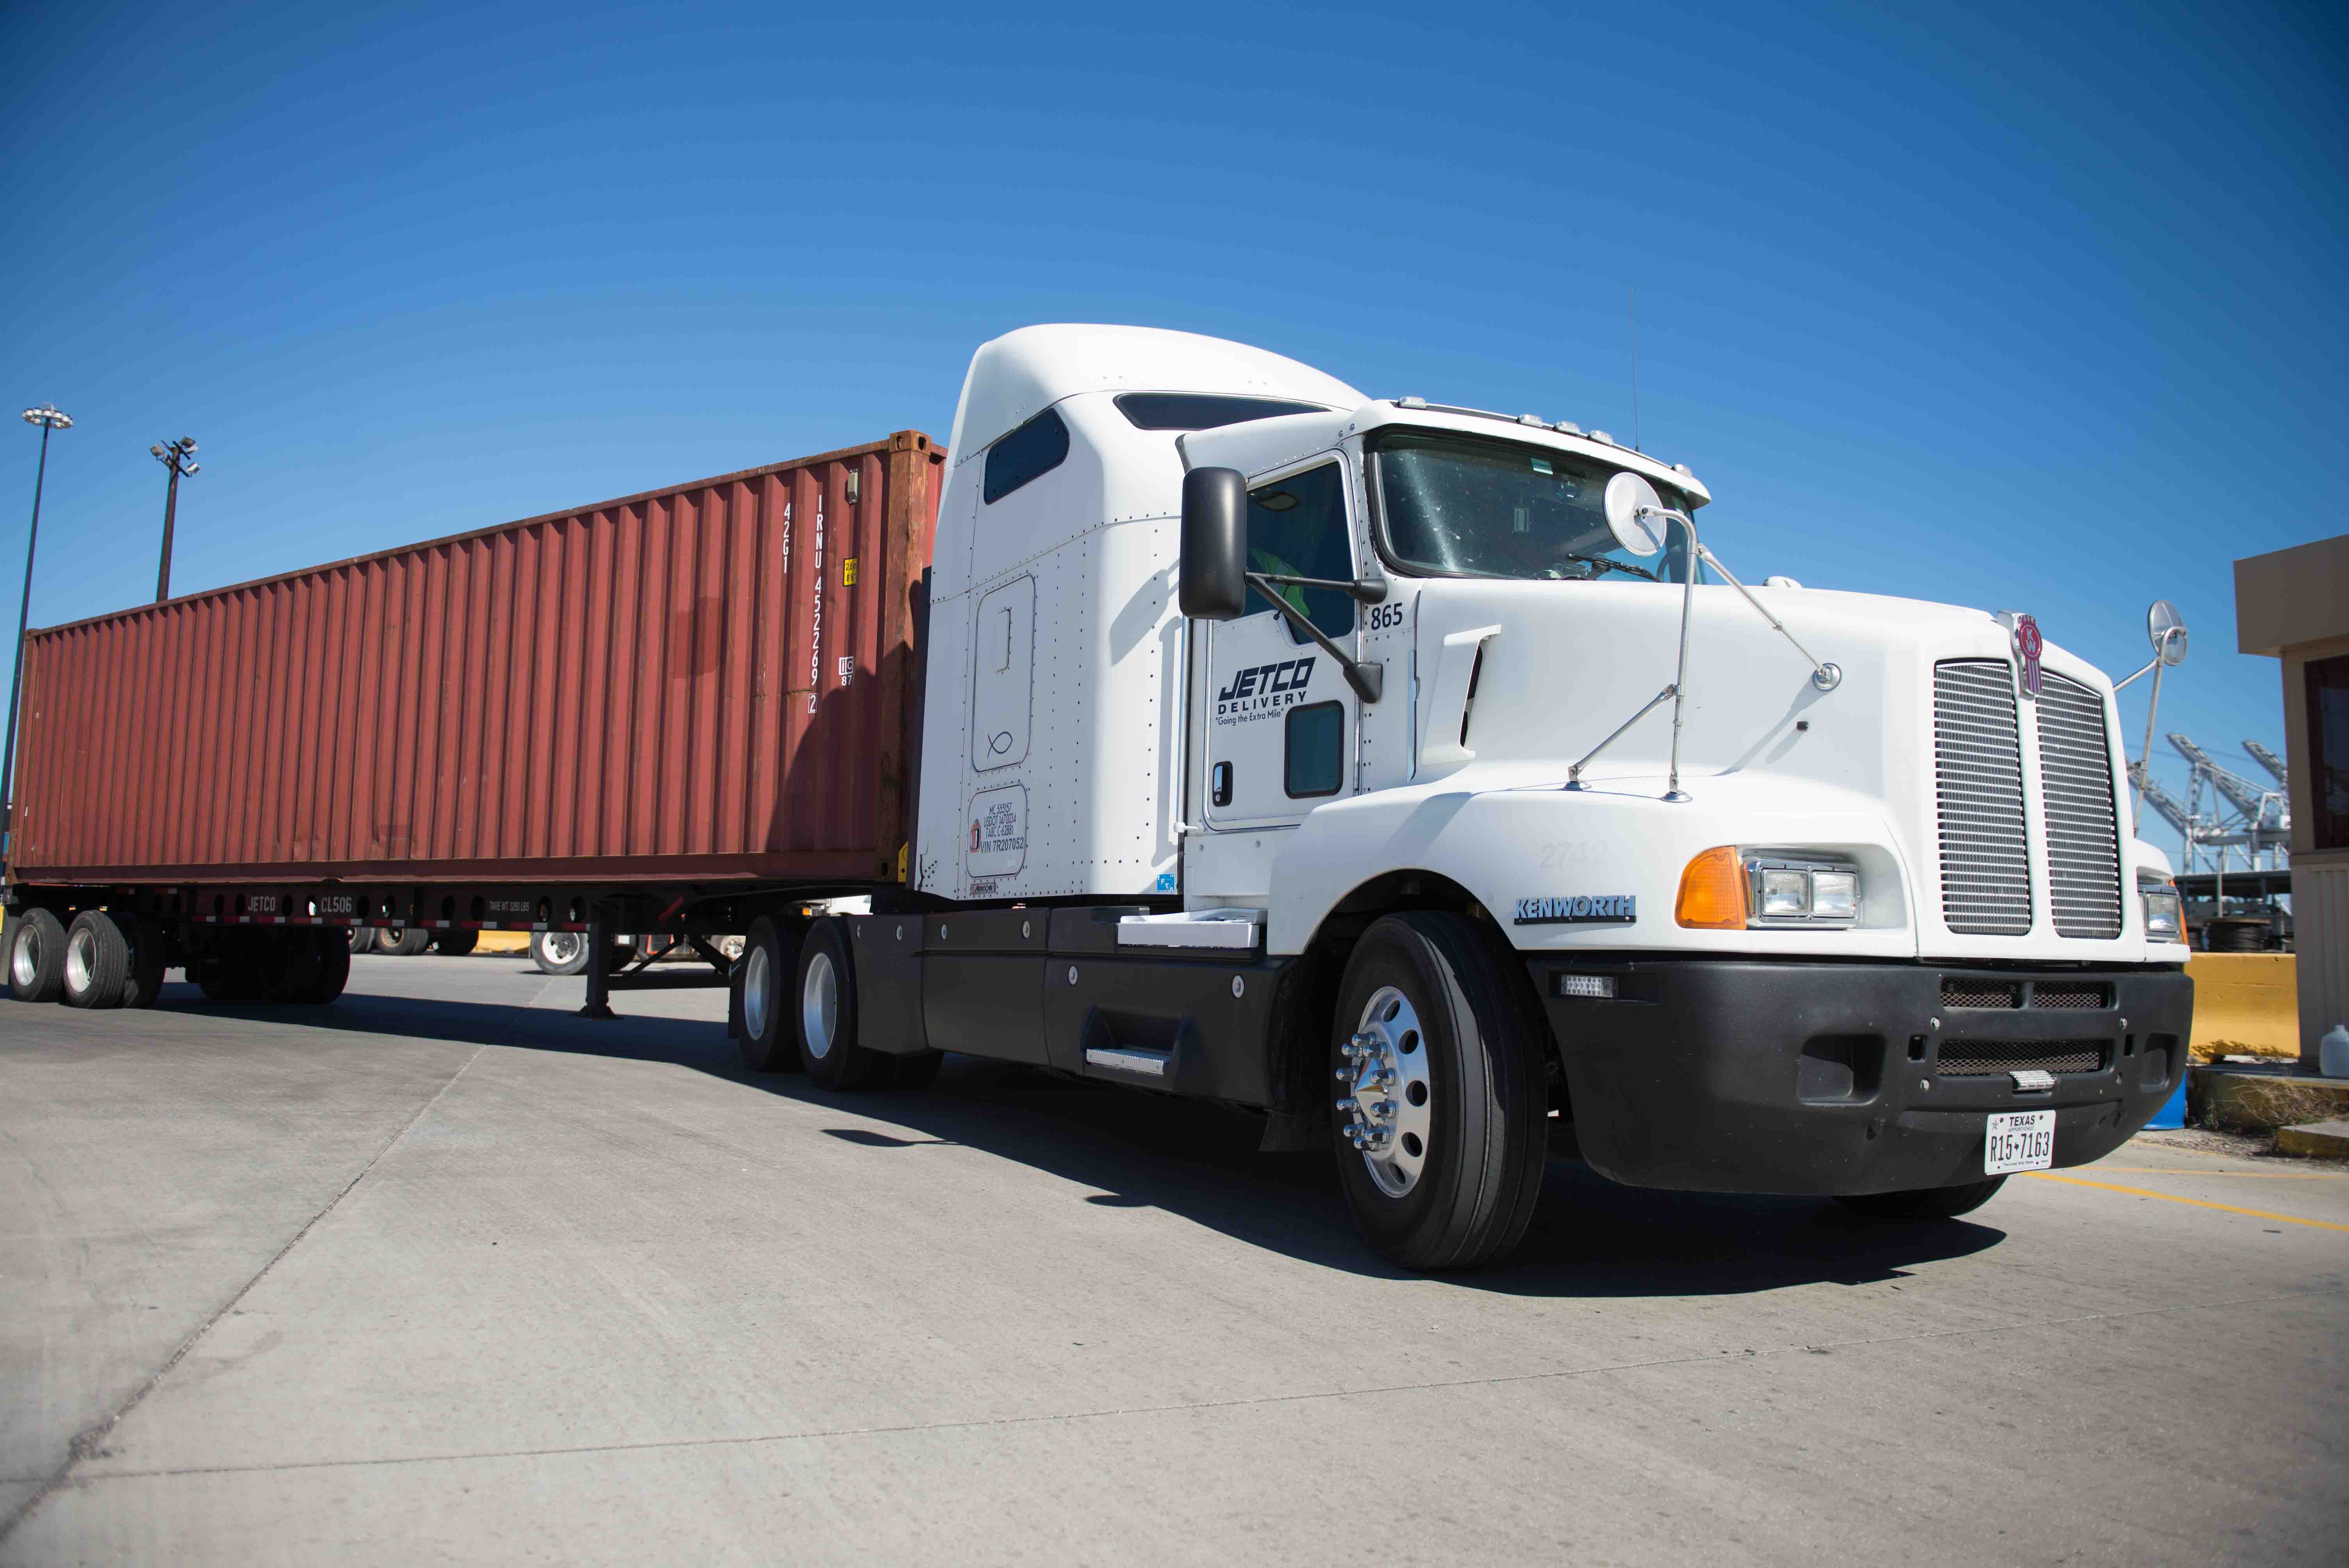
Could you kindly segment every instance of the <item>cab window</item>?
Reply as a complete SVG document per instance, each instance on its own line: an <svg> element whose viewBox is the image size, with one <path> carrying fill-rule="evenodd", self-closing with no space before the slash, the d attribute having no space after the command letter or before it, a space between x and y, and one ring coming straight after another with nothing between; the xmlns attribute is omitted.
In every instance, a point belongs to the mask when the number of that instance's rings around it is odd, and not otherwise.
<svg viewBox="0 0 2349 1568"><path fill-rule="evenodd" d="M1333 461L1250 491L1247 521L1248 570L1268 574L1350 581L1354 576L1340 467ZM1334 637L1352 631L1355 602L1337 590L1288 586L1278 592L1326 635ZM1261 603L1262 589L1252 589L1252 606Z"/></svg>

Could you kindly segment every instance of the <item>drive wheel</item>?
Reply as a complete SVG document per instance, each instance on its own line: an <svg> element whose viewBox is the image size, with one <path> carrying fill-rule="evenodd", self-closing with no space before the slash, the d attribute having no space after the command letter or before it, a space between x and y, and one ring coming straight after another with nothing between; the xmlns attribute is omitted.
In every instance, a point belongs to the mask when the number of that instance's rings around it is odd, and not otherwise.
<svg viewBox="0 0 2349 1568"><path fill-rule="evenodd" d="M1539 1028L1489 948L1464 919L1444 913L1414 912L1381 918L1360 940L1345 971L1330 1060L1339 1092L1333 1126L1341 1181L1357 1224L1375 1249L1405 1266L1429 1270L1476 1267L1506 1253L1523 1236L1537 1198L1547 1154L1547 1101Z"/></svg>
<svg viewBox="0 0 2349 1568"><path fill-rule="evenodd" d="M849 960L843 923L835 918L818 921L802 941L798 966L796 1024L801 1056L809 1076L824 1088L856 1091L885 1082L891 1069L890 1057L857 1045L859 1015L854 973Z"/></svg>
<svg viewBox="0 0 2349 1568"><path fill-rule="evenodd" d="M1837 1197L1837 1202L1852 1212L1876 1220L1935 1220L1955 1218L1981 1206L1998 1192L2008 1178L2002 1175L1957 1186Z"/></svg>
<svg viewBox="0 0 2349 1568"><path fill-rule="evenodd" d="M741 1031L738 1044L744 1067L753 1072L797 1071L802 1065L791 1005L791 982L797 970L798 942L769 917L761 916L754 921L745 941L741 965Z"/></svg>
<svg viewBox="0 0 2349 1568"><path fill-rule="evenodd" d="M35 907L11 914L6 923L9 985L16 1000L27 1002L52 1002L57 1000L62 990L67 941L66 929L53 912Z"/></svg>
<svg viewBox="0 0 2349 1568"><path fill-rule="evenodd" d="M109 1009L120 1006L130 965L129 945L117 922L104 911L86 910L78 913L67 930L62 985L63 1000L70 1006L89 1009Z"/></svg>
<svg viewBox="0 0 2349 1568"><path fill-rule="evenodd" d="M129 966L120 1006L127 1008L152 1007L158 1000L169 962L169 940L161 925L142 917L128 917L119 923L129 949Z"/></svg>
<svg viewBox="0 0 2349 1568"><path fill-rule="evenodd" d="M586 968L589 947L587 934L565 931L542 931L533 933L531 950L533 961L541 971L552 975L581 974Z"/></svg>

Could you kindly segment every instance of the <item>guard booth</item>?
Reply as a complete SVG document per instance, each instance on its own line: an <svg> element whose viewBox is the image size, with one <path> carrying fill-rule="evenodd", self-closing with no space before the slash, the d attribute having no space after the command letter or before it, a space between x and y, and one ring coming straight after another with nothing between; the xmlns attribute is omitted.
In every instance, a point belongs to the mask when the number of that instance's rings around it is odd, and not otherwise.
<svg viewBox="0 0 2349 1568"><path fill-rule="evenodd" d="M2316 1071L2319 1039L2334 1024L2349 1024L2349 533L2234 562L2239 651L2281 659L2292 821L2291 875L2297 964L2301 1060L2306 1071Z"/></svg>

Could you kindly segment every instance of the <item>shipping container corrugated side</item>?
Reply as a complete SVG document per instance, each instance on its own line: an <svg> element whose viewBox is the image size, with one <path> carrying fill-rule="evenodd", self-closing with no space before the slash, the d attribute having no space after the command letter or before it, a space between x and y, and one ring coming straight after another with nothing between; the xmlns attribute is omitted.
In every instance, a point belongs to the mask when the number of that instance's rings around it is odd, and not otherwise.
<svg viewBox="0 0 2349 1568"><path fill-rule="evenodd" d="M935 534L944 454L926 435L906 430L883 441L540 517L32 633L26 655L14 879L39 882L895 878L916 742L915 605Z"/></svg>

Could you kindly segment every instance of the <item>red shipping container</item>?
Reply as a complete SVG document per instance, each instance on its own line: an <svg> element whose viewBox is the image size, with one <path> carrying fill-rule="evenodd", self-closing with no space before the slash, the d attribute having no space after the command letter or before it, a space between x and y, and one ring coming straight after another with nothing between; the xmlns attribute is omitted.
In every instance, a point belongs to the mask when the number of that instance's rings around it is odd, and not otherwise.
<svg viewBox="0 0 2349 1568"><path fill-rule="evenodd" d="M33 632L26 648L13 879L50 882L895 878L916 738L916 602L933 544L945 452L924 434L906 430L882 440Z"/></svg>

